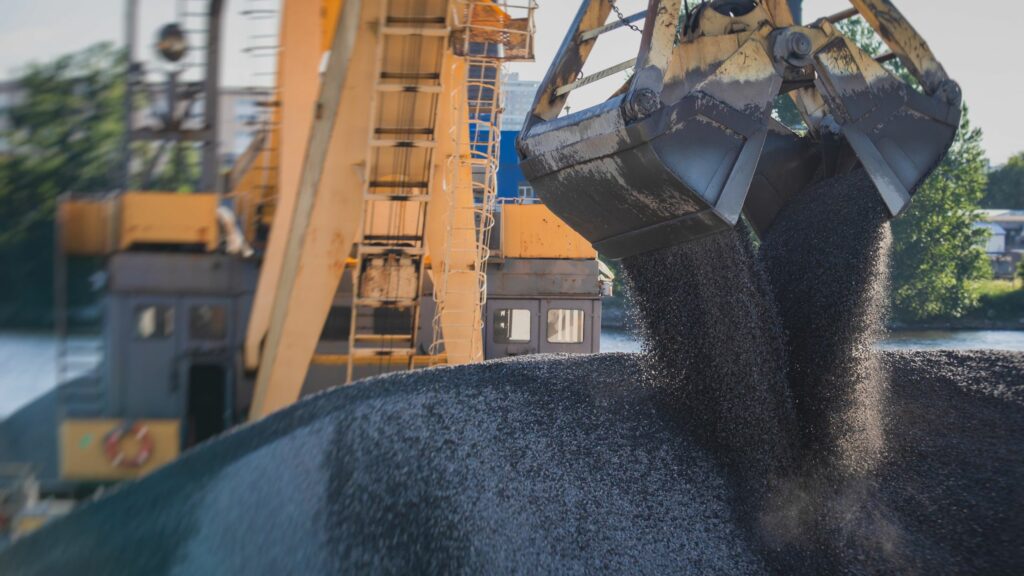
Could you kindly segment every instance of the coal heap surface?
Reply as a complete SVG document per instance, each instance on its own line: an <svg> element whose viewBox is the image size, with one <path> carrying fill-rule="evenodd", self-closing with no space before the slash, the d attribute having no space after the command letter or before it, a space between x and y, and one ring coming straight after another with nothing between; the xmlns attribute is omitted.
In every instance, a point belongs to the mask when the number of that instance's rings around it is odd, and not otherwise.
<svg viewBox="0 0 1024 576"><path fill-rule="evenodd" d="M0 555L0 572L6 576L34 574L320 574L376 572L622 572L763 573L765 565L737 526L730 503L731 491L713 456L680 433L677 421L662 417L658 405L664 389L626 376L642 372L633 355L609 355L589 357L541 357L386 376L318 395L265 420L213 441L140 482L132 483L22 541Z"/></svg>
<svg viewBox="0 0 1024 576"><path fill-rule="evenodd" d="M9 576L56 574L323 574L344 572L433 572L770 573L774 565L744 527L738 495L716 458L686 431L685 415L672 418L660 404L675 401L676 392L642 378L644 360L635 354L582 357L539 357L381 377L320 395L207 444L146 479L126 485L0 553L0 573ZM887 457L878 472L883 494L875 496L901 531L902 542L920 573L1022 573L1024 552L1017 542L1024 517L1024 354L903 352L883 356L892 376Z"/></svg>

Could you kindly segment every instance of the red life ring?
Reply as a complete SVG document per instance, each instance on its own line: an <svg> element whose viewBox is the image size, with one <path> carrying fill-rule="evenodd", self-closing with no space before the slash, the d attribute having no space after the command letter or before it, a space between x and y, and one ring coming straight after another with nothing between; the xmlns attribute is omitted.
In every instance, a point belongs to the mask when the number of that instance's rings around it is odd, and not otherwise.
<svg viewBox="0 0 1024 576"><path fill-rule="evenodd" d="M109 432L106 436L104 442L104 450L108 460L114 467L134 469L141 468L150 460L155 446L147 426L138 422L127 422ZM126 436L133 437L139 444L139 448L133 456L128 457L122 447L122 442Z"/></svg>

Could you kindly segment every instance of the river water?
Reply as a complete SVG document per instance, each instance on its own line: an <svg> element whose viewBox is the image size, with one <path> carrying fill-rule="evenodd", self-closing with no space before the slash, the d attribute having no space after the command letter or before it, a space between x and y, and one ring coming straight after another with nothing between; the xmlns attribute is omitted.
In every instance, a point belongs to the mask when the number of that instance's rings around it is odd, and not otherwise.
<svg viewBox="0 0 1024 576"><path fill-rule="evenodd" d="M919 331L915 332L899 332L890 334L887 339L879 344L880 349L889 349L935 350L940 349L965 350L986 349L1004 350L1024 352L1024 331ZM626 330L607 330L602 331L601 352L638 352L640 348L640 341Z"/></svg>
<svg viewBox="0 0 1024 576"><path fill-rule="evenodd" d="M47 332L13 331L0 331L0 419L53 387L57 378L57 350L56 341L52 334ZM1024 352L1024 331L929 331L925 332L903 332L893 334L879 346L888 349L993 349L1019 351ZM625 330L605 330L602 334L601 348L603 352L637 352L640 348L640 342ZM97 342L86 338L80 338L75 341L78 346L88 346ZM84 371L86 366L75 366L75 372Z"/></svg>

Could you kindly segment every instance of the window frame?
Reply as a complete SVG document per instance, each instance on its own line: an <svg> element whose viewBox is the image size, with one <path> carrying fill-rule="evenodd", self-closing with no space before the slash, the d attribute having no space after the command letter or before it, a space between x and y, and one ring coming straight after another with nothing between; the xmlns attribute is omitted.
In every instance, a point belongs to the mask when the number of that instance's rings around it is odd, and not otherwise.
<svg viewBox="0 0 1024 576"><path fill-rule="evenodd" d="M533 311L527 308L500 308L493 311L491 337L494 343L503 345L512 344L521 345L533 342ZM512 330L517 312L525 313L527 339L525 340L512 338ZM499 339L497 330L499 326L499 316L505 312L509 313L507 320L508 329L504 332L509 336Z"/></svg>
<svg viewBox="0 0 1024 576"><path fill-rule="evenodd" d="M587 343L587 335L586 331L587 325L586 311L579 308L548 308L545 320L545 340L548 344L559 345L580 345ZM575 340L565 341L552 339L551 322L551 317L553 313L571 313L579 318L579 329L578 327L579 340Z"/></svg>
<svg viewBox="0 0 1024 576"><path fill-rule="evenodd" d="M176 307L170 304L152 303L138 303L133 308L133 334L135 339L140 341L163 340L173 338L176 330ZM152 334L142 334L140 323L143 313L153 310L155 323Z"/></svg>

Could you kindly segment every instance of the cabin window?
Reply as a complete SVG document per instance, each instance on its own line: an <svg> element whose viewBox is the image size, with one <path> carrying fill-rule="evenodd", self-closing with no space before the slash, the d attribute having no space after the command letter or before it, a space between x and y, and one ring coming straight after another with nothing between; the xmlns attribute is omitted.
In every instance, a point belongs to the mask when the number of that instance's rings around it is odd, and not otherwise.
<svg viewBox="0 0 1024 576"><path fill-rule="evenodd" d="M503 309L495 311L494 317L494 326L493 330L494 342L499 344L518 343L527 343L531 341L532 317L531 311L527 309Z"/></svg>
<svg viewBox="0 0 1024 576"><path fill-rule="evenodd" d="M135 316L136 334L139 339L145 339L165 338L174 334L174 308L170 306L155 305L137 306Z"/></svg>
<svg viewBox="0 0 1024 576"><path fill-rule="evenodd" d="M194 340L225 340L227 336L227 315L225 307L220 305L195 305L190 308L189 327L190 338Z"/></svg>
<svg viewBox="0 0 1024 576"><path fill-rule="evenodd" d="M578 344L584 342L585 315L583 310L567 309L550 309L547 314L547 342L558 344Z"/></svg>

